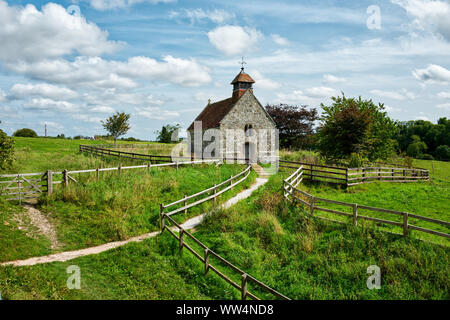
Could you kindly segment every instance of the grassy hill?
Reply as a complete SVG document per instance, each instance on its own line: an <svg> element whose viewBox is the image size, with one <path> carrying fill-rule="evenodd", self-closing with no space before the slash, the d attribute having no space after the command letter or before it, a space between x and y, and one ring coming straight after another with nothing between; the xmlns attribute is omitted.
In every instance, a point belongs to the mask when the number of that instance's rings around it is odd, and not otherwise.
<svg viewBox="0 0 450 320"><path fill-rule="evenodd" d="M372 223L362 223L356 228L349 224L340 224L322 220L285 201L281 193L282 181L289 173L285 170L270 178L269 182L248 198L227 210L216 210L196 229L195 236L212 249L246 272L293 299L449 299L449 267L450 247L447 239L440 239L438 243L419 240L415 232L406 238L382 231ZM53 263L28 267L0 267L0 289L4 299L239 299L239 293L211 272L205 278L203 264L197 260L185 249L180 255L177 241L165 233L157 239L131 244L96 255L79 258L63 263ZM67 190L59 189L52 195L41 199L38 206L54 224L64 245L62 249L71 249L103 243L156 229L159 203L174 200L205 188L243 169L237 166L205 166L177 170L169 169L155 170L150 174L128 172L119 178L113 174L107 174L97 183L90 177ZM374 183L346 190L322 184L301 184L302 188L325 197L412 212L448 221L449 168L447 163L422 161L416 164L430 169L432 181L407 184ZM49 253L48 242L45 238L29 238L23 230L18 230L12 218L20 208L16 205L0 201L0 252L4 252L1 260ZM81 268L82 290L68 290L66 267L76 265ZM367 268L372 265L381 267L381 290L370 290L366 288ZM67 157L74 156L82 167L92 157L76 154L77 145L67 146ZM241 281L217 261L210 259L212 263L236 281ZM273 298L249 285L249 289L262 298ZM206 206L192 211L189 215L212 209ZM47 152L50 157L59 153L56 148ZM238 189L223 196L222 201L233 194ZM34 167L25 160L23 166ZM40 154L29 146L31 153ZM1 224L5 219L10 225ZM180 221L187 217L179 216Z"/></svg>

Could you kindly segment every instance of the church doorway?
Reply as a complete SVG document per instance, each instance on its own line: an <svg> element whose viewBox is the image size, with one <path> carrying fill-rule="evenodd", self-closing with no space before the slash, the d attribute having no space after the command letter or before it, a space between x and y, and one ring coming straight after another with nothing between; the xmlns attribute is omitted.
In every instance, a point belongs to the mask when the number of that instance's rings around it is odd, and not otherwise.
<svg viewBox="0 0 450 320"><path fill-rule="evenodd" d="M247 142L244 145L244 153L246 161L250 163L250 164L255 163L257 162L256 155L255 145L253 143Z"/></svg>

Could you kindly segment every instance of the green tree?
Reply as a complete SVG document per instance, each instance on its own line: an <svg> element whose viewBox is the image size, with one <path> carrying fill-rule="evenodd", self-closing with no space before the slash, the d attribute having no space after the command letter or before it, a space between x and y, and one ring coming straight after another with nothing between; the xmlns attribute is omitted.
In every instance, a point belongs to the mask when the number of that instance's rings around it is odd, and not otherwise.
<svg viewBox="0 0 450 320"><path fill-rule="evenodd" d="M0 128L0 169L5 169L11 166L13 160L14 154L14 141L12 138L8 137L6 133L2 130Z"/></svg>
<svg viewBox="0 0 450 320"><path fill-rule="evenodd" d="M21 128L23 129L16 130L13 134L13 136L18 137L33 137L33 138L38 136L36 132L34 130L27 128Z"/></svg>
<svg viewBox="0 0 450 320"><path fill-rule="evenodd" d="M180 129L180 125L179 124L175 125L171 125L170 124L163 126L161 130L155 132L158 134L157 139L158 143L159 142L165 143L178 142L178 130ZM172 139L172 136L175 132L176 136L175 139Z"/></svg>
<svg viewBox="0 0 450 320"><path fill-rule="evenodd" d="M352 153L358 154L362 157L366 157L370 160L380 159L384 159L393 153L395 142L393 138L396 131L396 125L387 115L382 104L375 105L371 100L363 100L360 96L358 99L352 98L346 98L344 94L340 97L331 97L333 103L329 106L321 104L323 112L320 118L321 122L318 129L318 148L322 156L330 160L348 159Z"/></svg>
<svg viewBox="0 0 450 320"><path fill-rule="evenodd" d="M441 145L436 148L435 156L436 154L436 159L446 161L450 161L450 147L446 145Z"/></svg>
<svg viewBox="0 0 450 320"><path fill-rule="evenodd" d="M130 115L123 112L116 112L116 113L104 121L101 121L101 122L103 126L110 134L113 138L114 139L114 143L116 143L117 138L127 133L130 128L131 128L129 123Z"/></svg>
<svg viewBox="0 0 450 320"><path fill-rule="evenodd" d="M414 158L418 158L422 156L424 151L427 150L427 145L422 141L418 135L414 135L410 138L412 139L412 143L410 143L407 149L407 155Z"/></svg>

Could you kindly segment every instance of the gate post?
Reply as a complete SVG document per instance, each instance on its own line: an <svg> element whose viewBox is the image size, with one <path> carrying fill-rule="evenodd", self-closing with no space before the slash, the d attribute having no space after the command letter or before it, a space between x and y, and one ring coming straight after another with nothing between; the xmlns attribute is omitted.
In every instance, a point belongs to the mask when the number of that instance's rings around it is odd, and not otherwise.
<svg viewBox="0 0 450 320"><path fill-rule="evenodd" d="M52 194L53 190L53 174L51 170L48 170L47 173L47 190L48 194Z"/></svg>

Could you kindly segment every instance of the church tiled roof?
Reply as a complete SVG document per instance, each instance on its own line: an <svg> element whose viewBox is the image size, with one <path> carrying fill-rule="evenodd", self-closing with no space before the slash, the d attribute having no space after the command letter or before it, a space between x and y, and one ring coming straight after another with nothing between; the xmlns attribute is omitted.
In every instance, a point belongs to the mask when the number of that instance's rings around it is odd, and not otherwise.
<svg viewBox="0 0 450 320"><path fill-rule="evenodd" d="M250 77L251 76L245 73L246 72L241 71L234 79L231 83L232 84L234 84L238 82L255 83L255 81Z"/></svg>
<svg viewBox="0 0 450 320"><path fill-rule="evenodd" d="M220 122L226 115L230 111L233 106L235 101L231 98L223 100L213 103L207 105L204 109L197 117L194 121L198 121L202 121L202 129L218 128ZM194 130L194 122L188 127L187 131L188 130Z"/></svg>

